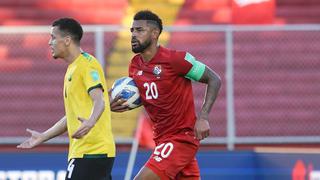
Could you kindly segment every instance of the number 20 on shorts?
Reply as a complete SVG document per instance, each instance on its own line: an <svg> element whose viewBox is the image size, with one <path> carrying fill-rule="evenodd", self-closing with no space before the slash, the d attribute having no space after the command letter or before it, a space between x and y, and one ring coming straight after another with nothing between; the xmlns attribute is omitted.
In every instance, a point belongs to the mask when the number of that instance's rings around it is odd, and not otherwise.
<svg viewBox="0 0 320 180"><path fill-rule="evenodd" d="M163 158L167 158L171 153L174 147L172 143L170 142L166 143L163 143L155 147L154 153L152 153L158 156L160 155Z"/></svg>

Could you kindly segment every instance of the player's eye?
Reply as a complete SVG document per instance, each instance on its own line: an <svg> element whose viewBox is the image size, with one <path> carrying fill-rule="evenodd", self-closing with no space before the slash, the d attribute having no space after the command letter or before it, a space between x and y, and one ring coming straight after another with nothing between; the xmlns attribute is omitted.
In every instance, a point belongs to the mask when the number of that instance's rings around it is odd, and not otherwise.
<svg viewBox="0 0 320 180"><path fill-rule="evenodd" d="M138 32L140 32L144 31L144 29L137 29Z"/></svg>

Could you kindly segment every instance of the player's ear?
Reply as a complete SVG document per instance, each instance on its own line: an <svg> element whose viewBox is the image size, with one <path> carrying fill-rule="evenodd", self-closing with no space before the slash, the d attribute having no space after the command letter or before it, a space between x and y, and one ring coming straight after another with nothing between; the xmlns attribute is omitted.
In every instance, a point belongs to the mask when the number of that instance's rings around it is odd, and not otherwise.
<svg viewBox="0 0 320 180"><path fill-rule="evenodd" d="M64 42L66 46L69 46L71 44L71 40L72 42L71 36L67 36L64 38Z"/></svg>
<svg viewBox="0 0 320 180"><path fill-rule="evenodd" d="M153 28L152 32L152 36L154 39L158 39L158 38L160 34L160 30L157 28Z"/></svg>

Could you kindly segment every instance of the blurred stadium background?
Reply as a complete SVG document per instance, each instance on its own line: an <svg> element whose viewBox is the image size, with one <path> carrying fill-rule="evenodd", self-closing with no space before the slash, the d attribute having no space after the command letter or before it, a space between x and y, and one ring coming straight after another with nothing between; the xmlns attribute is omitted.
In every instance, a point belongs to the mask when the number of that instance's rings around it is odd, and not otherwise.
<svg viewBox="0 0 320 180"><path fill-rule="evenodd" d="M67 135L60 137L32 150L19 150L14 147L27 137L26 128L44 131L57 121L64 113L62 94L63 78L67 65L50 57L48 45L50 24L53 20L65 16L74 17L85 25L85 34L82 43L82 49L96 56L104 66L109 88L115 79L127 75L127 66L132 56L129 29L134 13L142 9L149 9L159 14L164 21L165 31L161 36L161 44L171 48L186 50L215 70L221 76L223 84L218 98L211 113L211 137L202 142L198 157L203 179L233 180L238 179L249 180L271 179L320 180L320 120L320 55L320 0L116 0L0 0L0 117L0 180L64 179L63 175L66 168ZM142 108L125 113L112 115L112 123L117 145L118 156L113 171L114 179L125 179L132 144L138 143L135 138L139 138L139 148L134 165L132 174L136 173L151 153L152 142L148 120ZM194 83L195 109L200 110L204 93L204 85Z"/></svg>

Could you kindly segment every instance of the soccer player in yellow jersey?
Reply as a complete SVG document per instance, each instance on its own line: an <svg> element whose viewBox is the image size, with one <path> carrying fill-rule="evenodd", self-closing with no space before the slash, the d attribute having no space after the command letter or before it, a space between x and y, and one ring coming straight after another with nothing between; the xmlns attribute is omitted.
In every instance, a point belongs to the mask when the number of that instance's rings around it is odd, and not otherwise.
<svg viewBox="0 0 320 180"><path fill-rule="evenodd" d="M32 148L67 131L69 136L69 153L68 158L69 162L66 176L66 180L107 180L111 179L111 172L115 155L115 146L111 129L110 114L110 107L104 75L102 68L98 61L92 56L82 51L79 44L83 34L82 26L75 20L70 18L62 18L53 22L51 30L51 37L49 43L52 53L54 59L60 58L69 64L64 80L64 87L63 92L65 108L65 115L59 121L46 131L41 133L27 128L27 132L31 133L31 137L16 147L21 148Z"/></svg>

